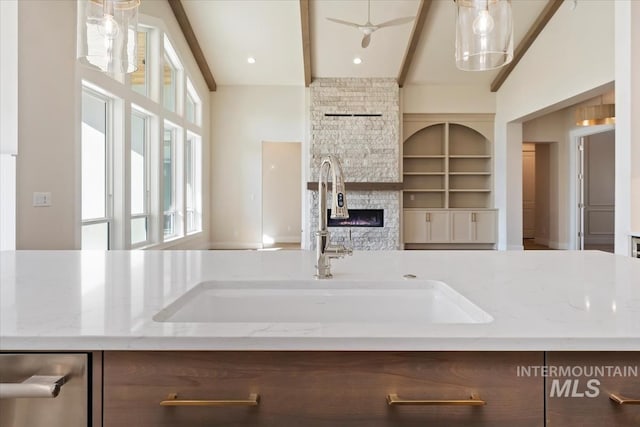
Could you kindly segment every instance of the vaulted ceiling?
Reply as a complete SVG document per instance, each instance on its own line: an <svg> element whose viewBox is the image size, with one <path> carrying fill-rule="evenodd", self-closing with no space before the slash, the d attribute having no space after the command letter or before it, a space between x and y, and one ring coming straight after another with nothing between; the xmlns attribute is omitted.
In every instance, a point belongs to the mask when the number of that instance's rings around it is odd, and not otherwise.
<svg viewBox="0 0 640 427"><path fill-rule="evenodd" d="M175 10L176 3L181 6L191 27L217 85L305 85L305 52L310 63L306 72L307 80L322 77L384 77L399 78L402 85L477 85L491 88L501 70L478 72L464 72L456 69L454 61L455 25L455 2L451 0L371 0L370 17L373 24L408 16L418 16L409 23L379 29L372 35L370 45L366 48L361 47L362 34L358 29L327 20L331 18L358 23L367 22L368 1L362 0L169 0ZM531 43L536 35L561 4L562 0L513 0L514 43L516 47ZM358 56L363 62L356 65L352 60ZM256 59L254 65L247 62L248 56Z"/></svg>

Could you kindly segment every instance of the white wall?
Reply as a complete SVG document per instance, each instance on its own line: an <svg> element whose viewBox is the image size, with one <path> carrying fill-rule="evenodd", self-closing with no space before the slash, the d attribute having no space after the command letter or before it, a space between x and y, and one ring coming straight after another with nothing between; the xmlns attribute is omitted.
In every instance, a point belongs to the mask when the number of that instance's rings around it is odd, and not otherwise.
<svg viewBox="0 0 640 427"><path fill-rule="evenodd" d="M484 88L475 86L466 86L408 85L401 89L402 95L402 113L409 113L494 113L496 108L496 94L491 92L489 87Z"/></svg>
<svg viewBox="0 0 640 427"><path fill-rule="evenodd" d="M625 120L634 116L635 120L623 121L622 125L630 127L628 140L631 144L629 151L628 161L630 166L631 186L630 197L631 205L629 211L629 228L636 231L640 230L640 120L636 120L640 115L640 76L640 40L640 5L637 1L630 5L632 10L629 16L629 25L621 29L620 37L625 37L625 28L631 33L629 39L631 64L625 73L629 78L622 77L622 69L620 75L616 75L622 90L628 90L632 101L629 110L629 115L625 116ZM624 4L616 8L616 17L620 14L624 16ZM616 136L616 141L622 140L628 135ZM622 242L625 236L621 236L616 242ZM625 229L621 229L616 233L624 233ZM621 162L618 157L616 162ZM624 59L616 60L622 62Z"/></svg>
<svg viewBox="0 0 640 427"><path fill-rule="evenodd" d="M302 150L306 149L305 143L306 91L304 87L284 86L218 86L217 91L211 94L211 176L211 248L261 247L262 238L261 231L261 196L262 174L261 169L262 141L303 141Z"/></svg>
<svg viewBox="0 0 640 427"><path fill-rule="evenodd" d="M616 23L615 31L616 85L616 176L615 253L630 254L629 231L640 231L640 121L637 119L640 113L640 1L616 1L615 13Z"/></svg>
<svg viewBox="0 0 640 427"><path fill-rule="evenodd" d="M19 54L18 117L19 155L17 159L17 216L16 249L77 249L79 229L79 212L76 208L78 175L75 167L78 154L76 132L77 125L78 85L76 78L76 1L58 1L35 0L19 2ZM32 207L32 194L37 191L52 193L52 207Z"/></svg>
<svg viewBox="0 0 640 427"><path fill-rule="evenodd" d="M499 221L499 249L520 249L522 245L521 219L522 215L521 200L521 162L519 158L521 152L522 132L516 128L522 125L516 123L533 114L548 109L556 109L567 100L573 99L613 81L615 76L614 51L614 9L619 1L599 0L578 2L574 11L569 7L571 2L564 4L553 17L497 93L495 157L495 181L496 207L500 210ZM562 152L557 160L562 162ZM561 229L567 229L560 224Z"/></svg>

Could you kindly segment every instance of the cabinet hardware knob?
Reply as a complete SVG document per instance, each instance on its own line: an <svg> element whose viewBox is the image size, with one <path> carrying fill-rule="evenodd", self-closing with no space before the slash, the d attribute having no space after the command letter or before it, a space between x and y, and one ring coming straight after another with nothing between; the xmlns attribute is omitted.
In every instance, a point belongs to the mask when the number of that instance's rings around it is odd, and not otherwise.
<svg viewBox="0 0 640 427"><path fill-rule="evenodd" d="M387 402L389 406L402 405L444 405L467 406L482 406L487 403L483 400L479 399L476 395L472 394L470 399L456 400L444 399L446 400L408 400L399 398L397 394L387 394Z"/></svg>
<svg viewBox="0 0 640 427"><path fill-rule="evenodd" d="M232 399L210 400L186 400L178 399L177 393L170 393L167 397L167 399L160 402L160 406L258 406L259 396L257 393L251 393L247 399Z"/></svg>
<svg viewBox="0 0 640 427"><path fill-rule="evenodd" d="M634 399L625 397L618 394L613 393L609 396L612 401L613 401L619 404L620 405L626 404L635 405L640 405L640 399Z"/></svg>

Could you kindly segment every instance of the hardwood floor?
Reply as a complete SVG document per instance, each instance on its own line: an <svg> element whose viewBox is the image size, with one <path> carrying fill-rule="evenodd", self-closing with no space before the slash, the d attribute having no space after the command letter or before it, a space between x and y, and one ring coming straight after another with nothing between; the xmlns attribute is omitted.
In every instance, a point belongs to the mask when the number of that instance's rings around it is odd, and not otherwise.
<svg viewBox="0 0 640 427"><path fill-rule="evenodd" d="M301 248L301 244L299 243L276 243L269 245L265 244L263 248L260 250L300 250Z"/></svg>
<svg viewBox="0 0 640 427"><path fill-rule="evenodd" d="M555 250L552 248L536 243L534 239L523 239L523 245L525 250ZM585 244L585 250L601 250L599 251L614 253L614 245L598 244Z"/></svg>
<svg viewBox="0 0 640 427"><path fill-rule="evenodd" d="M599 251L614 253L614 246L613 244L607 245L609 244L585 244L585 250L601 250Z"/></svg>
<svg viewBox="0 0 640 427"><path fill-rule="evenodd" d="M524 250L553 250L553 249L543 245L539 244L536 243L534 239L528 238L530 239L523 239L523 242Z"/></svg>

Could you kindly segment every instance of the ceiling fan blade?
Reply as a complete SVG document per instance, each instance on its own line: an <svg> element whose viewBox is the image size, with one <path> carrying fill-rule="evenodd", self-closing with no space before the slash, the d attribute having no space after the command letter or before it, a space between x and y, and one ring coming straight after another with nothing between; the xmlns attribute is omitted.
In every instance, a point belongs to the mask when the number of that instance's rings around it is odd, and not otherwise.
<svg viewBox="0 0 640 427"><path fill-rule="evenodd" d="M353 23L351 22L345 21L338 19L327 17L326 19L333 22L349 26L357 28L363 25L360 24Z"/></svg>
<svg viewBox="0 0 640 427"><path fill-rule="evenodd" d="M371 38L371 34L366 34L363 38L361 43L361 47L363 48L367 48L369 46Z"/></svg>
<svg viewBox="0 0 640 427"><path fill-rule="evenodd" d="M390 26L401 25L412 21L416 18L414 17L401 17L403 18L398 18L391 20L375 25L378 28L388 27Z"/></svg>

